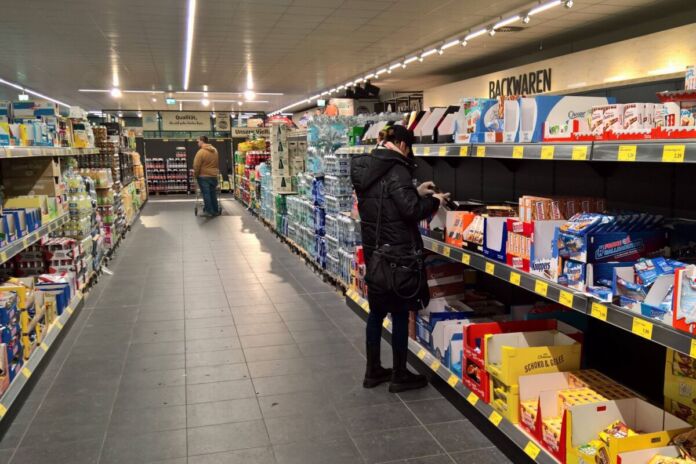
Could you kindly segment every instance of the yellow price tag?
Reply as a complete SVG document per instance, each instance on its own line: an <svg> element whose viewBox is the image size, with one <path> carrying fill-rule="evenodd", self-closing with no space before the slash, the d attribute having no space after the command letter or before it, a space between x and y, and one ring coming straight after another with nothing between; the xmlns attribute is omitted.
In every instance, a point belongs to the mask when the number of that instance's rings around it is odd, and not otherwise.
<svg viewBox="0 0 696 464"><path fill-rule="evenodd" d="M443 146L438 148L438 155L441 156L445 156L447 153L447 148Z"/></svg>
<svg viewBox="0 0 696 464"><path fill-rule="evenodd" d="M1 404L0 405L0 417L4 417L4 416L7 412L7 407L5 405Z"/></svg>
<svg viewBox="0 0 696 464"><path fill-rule="evenodd" d="M563 291L560 291L559 299L559 303L570 308L574 307L573 306L574 296L571 292L565 291L561 290Z"/></svg>
<svg viewBox="0 0 696 464"><path fill-rule="evenodd" d="M522 146L514 146L513 149L512 153L512 157L516 159L522 159L524 156L524 147Z"/></svg>
<svg viewBox="0 0 696 464"><path fill-rule="evenodd" d="M476 405L479 399L479 398L475 393L471 392L466 398L469 403L474 406Z"/></svg>
<svg viewBox="0 0 696 464"><path fill-rule="evenodd" d="M40 348L47 352L49 348L43 341L40 345Z"/></svg>
<svg viewBox="0 0 696 464"><path fill-rule="evenodd" d="M59 330L60 330L64 327L62 323L58 320L56 320L54 324L57 328Z"/></svg>
<svg viewBox="0 0 696 464"><path fill-rule="evenodd" d="M685 145L665 145L663 148L662 162L672 162L677 163L684 162L685 156Z"/></svg>
<svg viewBox="0 0 696 464"><path fill-rule="evenodd" d="M425 358L426 352L424 349L422 349L417 353L417 357L421 360L423 360Z"/></svg>
<svg viewBox="0 0 696 464"><path fill-rule="evenodd" d="M620 145L618 149L617 160L625 162L632 162L636 160L637 145Z"/></svg>
<svg viewBox="0 0 696 464"><path fill-rule="evenodd" d="M390 323L389 319L385 318L383 321L383 324L382 324L384 328L388 328L390 324Z"/></svg>
<svg viewBox="0 0 696 464"><path fill-rule="evenodd" d="M477 146L476 149L476 157L485 157L486 155L486 147L484 146Z"/></svg>
<svg viewBox="0 0 696 464"><path fill-rule="evenodd" d="M524 451L528 456L534 460L537 458L541 451L541 450L536 444L531 441L530 440L524 448Z"/></svg>
<svg viewBox="0 0 696 464"><path fill-rule="evenodd" d="M692 339L691 342L690 348L690 352L689 354L692 358L696 358L696 339Z"/></svg>
<svg viewBox="0 0 696 464"><path fill-rule="evenodd" d="M468 152L468 147L466 146L461 146L459 152L459 156L467 156Z"/></svg>
<svg viewBox="0 0 696 464"><path fill-rule="evenodd" d="M435 372L440 368L441 364L439 360L434 360L430 365L431 370L435 371Z"/></svg>
<svg viewBox="0 0 696 464"><path fill-rule="evenodd" d="M430 153L430 147L424 147L423 150L423 155L428 156Z"/></svg>
<svg viewBox="0 0 696 464"><path fill-rule="evenodd" d="M361 304L361 308L366 311L367 311L369 307L369 303L366 301Z"/></svg>
<svg viewBox="0 0 696 464"><path fill-rule="evenodd" d="M485 265L485 271L487 274L494 275L495 270L495 266L493 263L487 262Z"/></svg>
<svg viewBox="0 0 696 464"><path fill-rule="evenodd" d="M495 426L499 426L500 422L502 421L502 417L497 411L493 411L489 417L490 422L492 422Z"/></svg>
<svg viewBox="0 0 696 464"><path fill-rule="evenodd" d="M6 253L0 253L0 262L4 262L7 261L8 257Z"/></svg>
<svg viewBox="0 0 696 464"><path fill-rule="evenodd" d="M69 314L72 315L74 311L74 309L70 306L69 305L66 309Z"/></svg>
<svg viewBox="0 0 696 464"><path fill-rule="evenodd" d="M463 253L462 256L461 261L463 264L470 265L471 256L469 254L465 253Z"/></svg>
<svg viewBox="0 0 696 464"><path fill-rule="evenodd" d="M544 160L554 160L555 146L551 145L549 146L542 146L541 151L541 159Z"/></svg>
<svg viewBox="0 0 696 464"><path fill-rule="evenodd" d="M650 340L652 339L653 323L644 320L636 317L634 317L632 327L632 332L637 335Z"/></svg>
<svg viewBox="0 0 696 464"><path fill-rule="evenodd" d="M548 285L547 283L540 280L535 281L535 292L545 297L547 296L548 290Z"/></svg>
<svg viewBox="0 0 696 464"><path fill-rule="evenodd" d="M603 321L607 321L607 313L608 311L607 306L594 302L593 302L591 306L591 313L590 311L591 316Z"/></svg>
<svg viewBox="0 0 696 464"><path fill-rule="evenodd" d="M29 238L29 237L25 238L24 238L22 243L25 248L29 246L31 242Z"/></svg>
<svg viewBox="0 0 696 464"><path fill-rule="evenodd" d="M574 161L583 161L587 160L588 148L588 146L574 146L572 149L571 155L571 159Z"/></svg>
<svg viewBox="0 0 696 464"><path fill-rule="evenodd" d="M443 245L442 249L442 253L444 256L449 258L451 253L451 248Z"/></svg>
<svg viewBox="0 0 696 464"><path fill-rule="evenodd" d="M521 276L519 273L515 272L511 272L509 280L512 284L519 286L521 282Z"/></svg>
<svg viewBox="0 0 696 464"><path fill-rule="evenodd" d="M452 374L448 379L447 383L453 388L458 384L459 380L459 379L456 375Z"/></svg>
<svg viewBox="0 0 696 464"><path fill-rule="evenodd" d="M26 367L24 367L21 371L22 374L27 378L31 377L32 374L31 370Z"/></svg>

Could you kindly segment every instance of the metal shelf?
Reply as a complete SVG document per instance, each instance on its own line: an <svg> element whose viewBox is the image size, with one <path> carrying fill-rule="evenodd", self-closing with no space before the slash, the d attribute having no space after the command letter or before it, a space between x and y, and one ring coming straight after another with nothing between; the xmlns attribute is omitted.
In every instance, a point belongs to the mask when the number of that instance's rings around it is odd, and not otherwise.
<svg viewBox="0 0 696 464"><path fill-rule="evenodd" d="M57 230L64 224L68 222L69 218L69 214L67 213L58 218L42 226L38 229L21 238L14 241L2 248L0 248L0 264L4 263L28 247L40 240L41 237Z"/></svg>
<svg viewBox="0 0 696 464"><path fill-rule="evenodd" d="M696 143L691 140L665 140L657 141L595 142L593 146L592 159L598 161L637 162L666 163L696 163Z"/></svg>
<svg viewBox="0 0 696 464"><path fill-rule="evenodd" d="M610 304L602 303L582 293L577 292L540 277L515 269L477 253L455 247L433 239L429 237L423 236L424 245L426 249L446 257L454 261L463 263L488 274L537 294L560 304L596 318L641 337L677 351L696 357L696 339L689 334L675 329L656 320L648 318L624 308Z"/></svg>
<svg viewBox="0 0 696 464"><path fill-rule="evenodd" d="M485 417L494 425L513 443L518 447L534 462L546 464L556 464L559 462L549 454L537 443L524 432L499 414L488 404L479 399L476 395L463 385L460 378L446 367L442 365L440 361L421 345L413 339L409 339L409 350L420 362L448 384L457 394L463 398L479 413ZM354 290L347 290L346 295L346 304L355 311L369 313L369 305L367 301L359 296ZM391 333L393 324L386 318L383 327Z"/></svg>
<svg viewBox="0 0 696 464"><path fill-rule="evenodd" d="M371 152L375 147L372 145L361 145L359 146L347 146L338 148L335 152L337 154L362 154Z"/></svg>
<svg viewBox="0 0 696 464"><path fill-rule="evenodd" d="M511 159L554 160L577 161L585 161L591 158L592 145L591 141L586 143L550 143L486 144L477 144L472 147L471 156L480 158Z"/></svg>
<svg viewBox="0 0 696 464"><path fill-rule="evenodd" d="M413 152L415 156L424 157L464 157L470 155L471 145L467 144L466 145L454 144L415 144L413 147Z"/></svg>
<svg viewBox="0 0 696 464"><path fill-rule="evenodd" d="M0 159L5 158L30 158L43 157L66 156L74 156L95 154L99 154L100 152L98 148L75 148L53 147L41 147L37 146L31 147L21 147L8 146L4 147L0 147Z"/></svg>
<svg viewBox="0 0 696 464"><path fill-rule="evenodd" d="M58 317L48 329L42 342L36 348L8 388L0 399L0 422L4 419L8 412L14 405L19 403L18 399L21 394L23 389L26 388L32 375L37 371L46 355L56 342L61 332L68 323L75 311L81 308L83 301L83 293L78 291L64 311L62 315Z"/></svg>

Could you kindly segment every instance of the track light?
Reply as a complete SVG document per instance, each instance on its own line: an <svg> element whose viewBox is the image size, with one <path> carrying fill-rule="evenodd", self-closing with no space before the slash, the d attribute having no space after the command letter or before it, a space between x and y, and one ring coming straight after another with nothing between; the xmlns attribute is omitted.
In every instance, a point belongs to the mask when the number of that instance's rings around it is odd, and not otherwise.
<svg viewBox="0 0 696 464"><path fill-rule="evenodd" d="M238 103L238 106L242 106L243 104L243 102L241 101L236 102Z"/></svg>
<svg viewBox="0 0 696 464"><path fill-rule="evenodd" d="M444 54L444 50L441 48L440 47L437 51L437 52L439 55L443 55Z"/></svg>
<svg viewBox="0 0 696 464"><path fill-rule="evenodd" d="M140 111L137 112L137 117L140 118L142 118L142 112Z"/></svg>
<svg viewBox="0 0 696 464"><path fill-rule="evenodd" d="M462 40L461 45L462 47L466 47L468 44L469 43L465 40Z"/></svg>
<svg viewBox="0 0 696 464"><path fill-rule="evenodd" d="M564 5L567 9L573 8L574 2L573 0L565 0Z"/></svg>
<svg viewBox="0 0 696 464"><path fill-rule="evenodd" d="M418 61L422 63L424 60L425 59L421 56L419 56L418 59Z"/></svg>
<svg viewBox="0 0 696 464"><path fill-rule="evenodd" d="M152 99L151 97L151 100L153 103L158 101L157 100L154 96Z"/></svg>
<svg viewBox="0 0 696 464"><path fill-rule="evenodd" d="M496 30L495 29L491 27L488 31L488 34L492 37L496 34Z"/></svg>
<svg viewBox="0 0 696 464"><path fill-rule="evenodd" d="M201 104L206 107L209 106L210 102L210 100L206 98L204 98L201 100Z"/></svg>
<svg viewBox="0 0 696 464"><path fill-rule="evenodd" d="M110 92L111 96L115 98L120 98L122 95L122 91L117 87L113 87Z"/></svg>
<svg viewBox="0 0 696 464"><path fill-rule="evenodd" d="M118 115L119 118L122 118L123 117L123 113L121 112L119 112Z"/></svg>
<svg viewBox="0 0 696 464"><path fill-rule="evenodd" d="M561 0L552 0L552 1L542 4L538 5L538 6L533 8L529 11L528 16L532 16L547 10L554 7L558 6L561 4Z"/></svg>
<svg viewBox="0 0 696 464"><path fill-rule="evenodd" d="M453 47L460 44L460 40L459 39L455 39L453 40L448 42L442 45L441 50L445 50L449 48Z"/></svg>
<svg viewBox="0 0 696 464"><path fill-rule="evenodd" d="M528 24L530 22L531 18L528 14L524 16L523 15L522 21L524 24Z"/></svg>

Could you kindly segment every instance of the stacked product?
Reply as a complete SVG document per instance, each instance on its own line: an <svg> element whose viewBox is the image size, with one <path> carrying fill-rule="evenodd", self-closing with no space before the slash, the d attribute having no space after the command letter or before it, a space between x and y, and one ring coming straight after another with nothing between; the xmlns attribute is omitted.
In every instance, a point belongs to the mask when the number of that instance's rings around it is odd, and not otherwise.
<svg viewBox="0 0 696 464"><path fill-rule="evenodd" d="M138 152L131 152L129 155L132 161L133 169L133 173L135 180L135 186L141 203L144 203L147 199L147 185L145 179L145 174L140 155Z"/></svg>
<svg viewBox="0 0 696 464"><path fill-rule="evenodd" d="M2 342L0 345L0 391L4 392L19 373L23 363L23 358L24 354L21 339L20 317L17 298L17 293L3 290L0 294L0 332L2 335Z"/></svg>
<svg viewBox="0 0 696 464"><path fill-rule="evenodd" d="M270 132L271 166L273 192L276 194L287 193L291 193L294 191L290 175L289 141L288 143L288 129L284 122L273 122Z"/></svg>
<svg viewBox="0 0 696 464"><path fill-rule="evenodd" d="M188 171L186 158L179 155L181 148L180 146L177 150L177 158L166 158L166 192L171 193L183 193L188 192ZM184 157L185 155L185 148L184 151Z"/></svg>
<svg viewBox="0 0 696 464"><path fill-rule="evenodd" d="M91 198L90 191L94 193L94 181L89 177L84 177L69 169L64 176L68 191L69 220L63 227L63 235L80 239L91 235L94 228L94 208L96 205L96 198ZM101 190L110 190L109 186Z"/></svg>
<svg viewBox="0 0 696 464"><path fill-rule="evenodd" d="M692 425L696 425L696 360L686 355L670 349L668 349L665 367L664 404L665 410L688 422Z"/></svg>
<svg viewBox="0 0 696 464"><path fill-rule="evenodd" d="M53 217L58 216L67 210L65 199L65 185L61 177L61 168L60 163L49 158L41 159L27 159L3 160L2 167L4 199L7 207L13 207L7 205L7 201L12 198L42 198L41 203L46 204L42 209L44 215L48 209L48 214ZM15 207L20 206L15 202Z"/></svg>
<svg viewBox="0 0 696 464"><path fill-rule="evenodd" d="M256 169L258 165L269 160L270 154L267 148L265 140L261 139L245 142L238 144L238 149L240 154L239 158L243 158L243 164L236 164L238 170L242 171L238 184L239 188L239 194L238 198L246 205L250 207L257 201L257 192L256 188L257 184L256 173Z"/></svg>
<svg viewBox="0 0 696 464"><path fill-rule="evenodd" d="M55 318L53 314L47 314L43 299L41 293L34 290L34 278L11 278L0 285L0 289L3 293L8 292L13 293L17 295L17 304L19 327L21 331L21 343L23 355L23 359L27 360L43 339L45 332L45 328L52 323ZM2 343L9 343L5 337L7 333L3 333ZM2 350L3 355L8 351Z"/></svg>
<svg viewBox="0 0 696 464"><path fill-rule="evenodd" d="M88 259L81 241L65 237L58 237L46 240L42 245L45 260L48 274L56 274L68 277L72 286L80 291L86 286L88 277Z"/></svg>
<svg viewBox="0 0 696 464"><path fill-rule="evenodd" d="M166 192L166 171L164 158L147 158L146 163L146 167L148 191L152 193Z"/></svg>

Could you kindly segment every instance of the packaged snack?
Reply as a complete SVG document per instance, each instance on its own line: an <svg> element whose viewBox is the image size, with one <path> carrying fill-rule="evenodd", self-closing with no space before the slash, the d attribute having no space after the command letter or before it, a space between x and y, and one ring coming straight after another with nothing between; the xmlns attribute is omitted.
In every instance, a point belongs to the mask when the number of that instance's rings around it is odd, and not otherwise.
<svg viewBox="0 0 696 464"><path fill-rule="evenodd" d="M624 422L620 421L616 421L606 428L599 434L601 439L605 442L608 442L609 437L620 438L624 438L637 435L634 431L629 428Z"/></svg>

